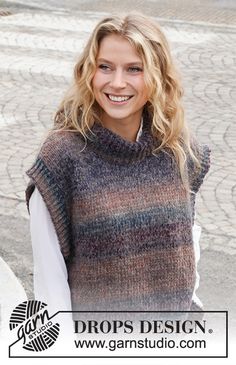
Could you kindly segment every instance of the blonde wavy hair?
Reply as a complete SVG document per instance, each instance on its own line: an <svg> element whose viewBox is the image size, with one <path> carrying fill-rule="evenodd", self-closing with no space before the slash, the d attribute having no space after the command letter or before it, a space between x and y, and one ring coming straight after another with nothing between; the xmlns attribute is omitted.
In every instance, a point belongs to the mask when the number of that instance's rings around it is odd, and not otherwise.
<svg viewBox="0 0 236 365"><path fill-rule="evenodd" d="M188 152L198 167L199 163L191 147L190 134L187 124L184 117L184 111L181 102L183 91L178 73L173 62L167 40L158 24L148 17L135 12L124 16L112 15L105 18L98 23L91 35L74 69L74 80L73 84L63 99L55 116L55 120L53 131L64 130L81 133L86 140L95 120L100 121L100 113L99 106L95 99L92 86L92 81L97 68L96 59L101 41L105 37L112 34L120 35L129 41L143 61L144 69L144 80L150 91L150 98L145 106L149 115L152 119L151 133L161 142L154 154L161 150L172 152L178 165L182 179L185 180L185 165Z"/></svg>

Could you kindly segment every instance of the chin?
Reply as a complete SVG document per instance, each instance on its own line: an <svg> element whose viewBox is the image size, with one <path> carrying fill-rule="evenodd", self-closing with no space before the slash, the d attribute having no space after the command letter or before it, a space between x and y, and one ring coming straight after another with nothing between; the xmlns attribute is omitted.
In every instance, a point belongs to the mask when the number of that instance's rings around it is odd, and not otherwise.
<svg viewBox="0 0 236 365"><path fill-rule="evenodd" d="M131 114L120 115L117 113L113 115L111 114L106 113L110 119L114 120L118 120L125 119L131 116L129 115Z"/></svg>

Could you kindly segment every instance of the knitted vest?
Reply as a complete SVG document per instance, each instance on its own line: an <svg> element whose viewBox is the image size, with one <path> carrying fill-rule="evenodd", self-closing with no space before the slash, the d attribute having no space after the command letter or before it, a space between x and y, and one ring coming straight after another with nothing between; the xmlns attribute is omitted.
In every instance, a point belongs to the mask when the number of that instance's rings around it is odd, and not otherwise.
<svg viewBox="0 0 236 365"><path fill-rule="evenodd" d="M31 179L26 191L27 205L35 185L38 188L49 210L58 238L62 253L66 261L73 310L190 310L195 282L195 264L192 233L195 194L198 190L209 167L209 150L207 146L196 146L196 150L201 166L198 170L194 168L194 164L188 158L187 171L191 193L184 188L177 165L171 155L165 151L153 154L153 150L159 143L151 134L151 122L145 116L142 135L137 143L128 141L97 123L93 127L86 145L79 133L60 131L49 136L44 143L33 166L26 173Z"/></svg>

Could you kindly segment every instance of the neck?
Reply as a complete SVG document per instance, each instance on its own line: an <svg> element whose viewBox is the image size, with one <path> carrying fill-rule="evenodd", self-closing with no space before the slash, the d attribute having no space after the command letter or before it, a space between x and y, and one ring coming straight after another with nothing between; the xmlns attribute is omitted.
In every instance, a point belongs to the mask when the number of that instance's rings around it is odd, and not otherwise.
<svg viewBox="0 0 236 365"><path fill-rule="evenodd" d="M105 115L102 119L102 124L103 126L124 139L131 142L135 142L137 137L138 132L140 128L141 122L141 115L135 118L133 115L131 118L125 120L119 119L111 119L105 117Z"/></svg>

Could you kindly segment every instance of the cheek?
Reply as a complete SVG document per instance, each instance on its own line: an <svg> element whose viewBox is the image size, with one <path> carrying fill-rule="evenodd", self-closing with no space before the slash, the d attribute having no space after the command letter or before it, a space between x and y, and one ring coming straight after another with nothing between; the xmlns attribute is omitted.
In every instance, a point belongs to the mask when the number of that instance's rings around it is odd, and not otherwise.
<svg viewBox="0 0 236 365"><path fill-rule="evenodd" d="M94 91L99 91L104 86L107 81L107 78L98 71L99 72L96 72L93 79L92 84Z"/></svg>
<svg viewBox="0 0 236 365"><path fill-rule="evenodd" d="M143 94L143 98L147 100L145 101L148 101L150 97L150 91L145 87L144 93Z"/></svg>
<svg viewBox="0 0 236 365"><path fill-rule="evenodd" d="M149 98L149 95L147 87L145 85L141 85L143 86L140 88L140 94L139 92L140 98L141 100L146 102Z"/></svg>
<svg viewBox="0 0 236 365"><path fill-rule="evenodd" d="M149 98L150 91L148 87L144 81L143 79L142 84L142 91L143 89L142 94L143 99L144 99L148 100Z"/></svg>
<svg viewBox="0 0 236 365"><path fill-rule="evenodd" d="M148 98L148 90L147 86L144 81L143 79L139 79L138 81L137 79L135 83L133 83L134 88L138 91L138 92L141 98Z"/></svg>

